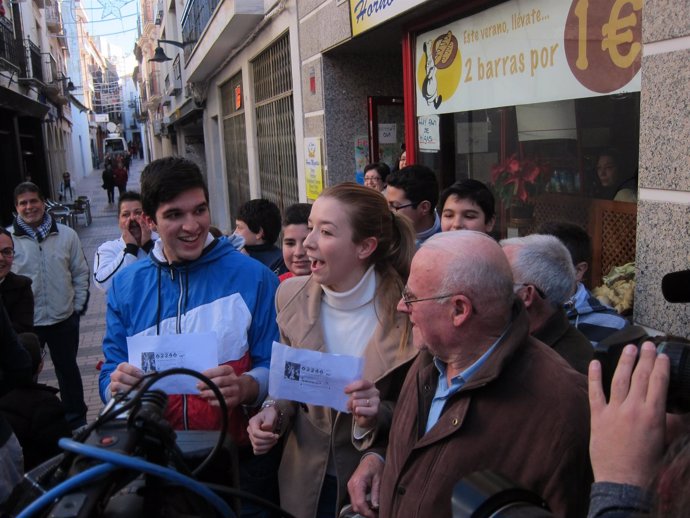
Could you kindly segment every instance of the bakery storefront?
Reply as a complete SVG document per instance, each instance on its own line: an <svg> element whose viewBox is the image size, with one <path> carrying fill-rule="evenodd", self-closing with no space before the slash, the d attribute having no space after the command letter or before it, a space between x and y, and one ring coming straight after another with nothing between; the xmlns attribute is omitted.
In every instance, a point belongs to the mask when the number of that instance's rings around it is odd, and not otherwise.
<svg viewBox="0 0 690 518"><path fill-rule="evenodd" d="M403 45L407 161L427 165L439 174L442 187L466 178L479 179L492 187L498 203L497 231L501 237L529 234L543 221L564 220L585 226L594 240L591 284L597 285L610 268L634 261L640 104L641 28L642 0L537 0L504 2L484 10L476 4L472 12L461 7L449 18L448 12L422 16L407 24Z"/></svg>

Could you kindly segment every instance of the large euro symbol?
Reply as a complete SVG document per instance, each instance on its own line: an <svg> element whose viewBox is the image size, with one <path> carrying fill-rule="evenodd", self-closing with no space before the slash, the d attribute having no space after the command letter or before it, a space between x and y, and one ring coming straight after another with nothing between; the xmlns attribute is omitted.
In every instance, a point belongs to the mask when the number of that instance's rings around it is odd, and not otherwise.
<svg viewBox="0 0 690 518"><path fill-rule="evenodd" d="M616 0L612 8L608 23L604 24L602 28L602 35L603 37L601 45L603 51L608 51L614 64L620 68L627 68L631 66L641 51L641 46L640 42L633 42L633 31L629 28L637 26L638 21L638 17L634 12L621 18L621 10L626 4L630 4L635 12L641 11L643 4L643 0ZM619 50L619 44L632 43L627 54L621 54Z"/></svg>

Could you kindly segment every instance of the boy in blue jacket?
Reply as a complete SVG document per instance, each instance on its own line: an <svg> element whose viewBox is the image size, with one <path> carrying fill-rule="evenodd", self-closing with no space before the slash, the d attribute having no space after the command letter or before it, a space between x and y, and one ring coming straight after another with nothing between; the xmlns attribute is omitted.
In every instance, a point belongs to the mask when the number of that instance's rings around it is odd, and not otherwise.
<svg viewBox="0 0 690 518"><path fill-rule="evenodd" d="M104 403L115 393L129 390L144 374L128 362L127 337L215 332L218 339L218 366L202 372L219 387L228 405L230 433L239 450L241 486L264 497L266 480L250 487L244 474L267 460L253 456L246 432L247 420L244 406L254 407L261 404L266 395L272 342L278 339L274 301L278 278L261 264L238 252L225 238L217 239L209 234L210 218L207 189L200 170L193 162L180 157L168 157L151 162L141 174L141 194L145 220L160 237L149 256L124 269L114 277L107 299L106 328L103 345L105 362L100 373L100 392ZM175 429L217 429L220 425L219 407L213 392L201 383L198 395L170 395L166 416ZM266 465L259 468L268 476L274 471Z"/></svg>

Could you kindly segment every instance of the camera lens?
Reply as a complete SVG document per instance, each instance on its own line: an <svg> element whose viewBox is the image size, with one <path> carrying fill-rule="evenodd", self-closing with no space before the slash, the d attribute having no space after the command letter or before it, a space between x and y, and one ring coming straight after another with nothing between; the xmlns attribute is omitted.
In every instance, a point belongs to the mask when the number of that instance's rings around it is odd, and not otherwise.
<svg viewBox="0 0 690 518"><path fill-rule="evenodd" d="M686 344L678 342L661 342L656 350L660 353L664 353L669 357L671 370L670 375L670 380L667 398L667 411L671 413L685 413L690 412L690 365L689 361L690 349L690 344Z"/></svg>
<svg viewBox="0 0 690 518"><path fill-rule="evenodd" d="M690 343L670 342L660 342L657 347L657 352L666 354L670 360L670 378L667 399L667 412L679 414L690 412ZM595 350L595 359L599 360L602 366L602 385L607 398L609 398L612 379L625 343L620 342L615 344L600 343Z"/></svg>

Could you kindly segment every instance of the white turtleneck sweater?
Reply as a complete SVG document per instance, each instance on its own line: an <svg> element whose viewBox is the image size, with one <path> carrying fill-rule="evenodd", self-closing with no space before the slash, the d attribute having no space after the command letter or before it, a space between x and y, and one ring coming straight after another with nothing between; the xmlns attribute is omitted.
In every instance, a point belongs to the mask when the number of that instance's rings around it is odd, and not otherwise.
<svg viewBox="0 0 690 518"><path fill-rule="evenodd" d="M347 292L335 292L322 285L324 293L321 305L321 321L325 342L325 351L329 353L356 356L362 356L378 322L375 307L374 299L376 291L376 276L373 265L365 273L357 285Z"/></svg>
<svg viewBox="0 0 690 518"><path fill-rule="evenodd" d="M358 357L362 356L378 322L375 309L376 277L373 265L365 273L357 285L347 292L335 292L322 285L324 293L321 304L321 322L325 343L325 351L329 353L349 355ZM335 476L336 472L333 456L329 455L327 474ZM368 431L355 426L354 433L357 438L364 436Z"/></svg>

